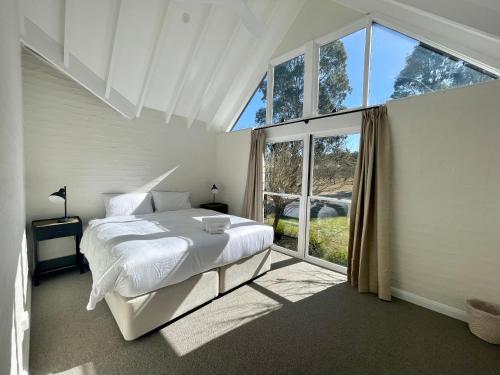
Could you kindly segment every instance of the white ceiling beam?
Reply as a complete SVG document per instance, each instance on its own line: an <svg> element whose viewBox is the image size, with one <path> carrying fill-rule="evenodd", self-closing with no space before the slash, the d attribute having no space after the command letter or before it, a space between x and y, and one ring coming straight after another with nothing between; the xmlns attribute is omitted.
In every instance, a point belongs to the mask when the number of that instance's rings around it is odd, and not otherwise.
<svg viewBox="0 0 500 375"><path fill-rule="evenodd" d="M261 13L263 17L264 32L266 33L266 40L253 40L253 42L247 50L252 51L253 54L258 53L259 48L259 44L264 44L268 43L271 37L269 33L269 27L273 18L276 13L279 6L278 1L271 2L267 2L265 9ZM227 96L227 89L221 99L220 103L217 108L208 115L209 120L206 123L207 129L211 130L213 120L218 114L222 105L224 105L224 101ZM227 86L232 87L230 82L234 82L233 77L226 78ZM202 106L201 108L205 108L207 104L208 96L204 96ZM246 56L244 56L245 66L249 65L247 61ZM238 70L242 70L239 67ZM245 105L247 104L245 101Z"/></svg>
<svg viewBox="0 0 500 375"><path fill-rule="evenodd" d="M156 67L158 63L161 47L164 43L165 37L167 33L167 24L168 14L172 1L168 0L165 5L162 19L160 28L156 38L153 52L150 59L148 67L146 76L142 86L139 98L136 109L136 117L140 117L146 98Z"/></svg>
<svg viewBox="0 0 500 375"><path fill-rule="evenodd" d="M71 13L70 9L71 5L71 0L65 0L63 4L64 8L64 30L63 53L63 63L65 67L69 67L70 44L70 31Z"/></svg>
<svg viewBox="0 0 500 375"><path fill-rule="evenodd" d="M277 46L281 41L285 33L293 22L300 11L306 0L300 2L301 6L295 8L292 18L287 16L286 26L279 27L278 16L283 13L283 8L287 3L274 2L272 9L265 12L266 16L265 24L267 37L265 41L255 40L250 49L252 59L247 61L245 65L252 66L257 66L252 71L251 75L247 81L248 82L238 98L234 100L234 94L235 86L241 84L235 80L220 103L235 103L230 105L234 107L230 109L231 117L234 112L240 113L246 105L250 96L253 92L262 78L262 74L266 71L269 59ZM212 129L223 122L221 119L224 115L227 119L229 116L221 114L227 109L222 104L219 108L207 122L208 129Z"/></svg>
<svg viewBox="0 0 500 375"><path fill-rule="evenodd" d="M198 90L193 100L192 99L193 104L191 112L188 116L187 121L188 128L190 128L194 121L197 117L202 107L203 101L207 94L211 88L215 80L215 78L219 73L229 53L233 48L237 37L240 33L243 26L242 20L238 20L236 25L231 32L229 37L225 43L225 46L222 52L223 53L219 53L213 68L206 83L200 87L200 90Z"/></svg>
<svg viewBox="0 0 500 375"><path fill-rule="evenodd" d="M118 30L120 22L120 17L122 10L123 4L123 0L116 0L118 1L116 13L113 26L112 47L109 57L108 64L106 79L105 93L105 97L109 99L111 92L113 80L115 61L119 34Z"/></svg>
<svg viewBox="0 0 500 375"><path fill-rule="evenodd" d="M205 10L201 24L196 34L187 57L186 62L183 66L181 73L178 78L173 90L174 97L167 102L165 113L165 122L169 123L184 87L187 79L188 73L191 68L193 60L201 46L208 27L209 21L212 16L214 9L213 5L208 5L208 10Z"/></svg>

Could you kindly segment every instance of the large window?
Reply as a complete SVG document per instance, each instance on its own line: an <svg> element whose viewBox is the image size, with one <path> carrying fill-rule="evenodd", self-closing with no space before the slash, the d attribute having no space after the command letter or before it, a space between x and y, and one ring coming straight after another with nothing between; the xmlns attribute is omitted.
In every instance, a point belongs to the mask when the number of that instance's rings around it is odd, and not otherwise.
<svg viewBox="0 0 500 375"><path fill-rule="evenodd" d="M498 76L461 59L377 23L372 23L368 26L355 25L350 32L332 37L324 37L310 43L300 50L308 51L269 68L267 78L273 82L272 100L266 103L267 91L266 78L262 82L237 122L234 130L248 127L274 124L309 116L315 113L326 114L359 107L382 104L390 100L453 88L467 86L496 79ZM367 38L367 30L371 31L371 38ZM370 67L369 71L365 71L365 67Z"/></svg>
<svg viewBox="0 0 500 375"><path fill-rule="evenodd" d="M432 92L445 89L470 85L495 79L495 76L461 60L379 24L373 24L372 31L370 86L369 104L381 104L389 100Z"/></svg>
<svg viewBox="0 0 500 375"><path fill-rule="evenodd" d="M319 52L319 73L318 108L318 113L323 114L330 113L349 108L361 107L363 103L363 84L366 29L362 29L345 37L321 46Z"/></svg>
<svg viewBox="0 0 500 375"><path fill-rule="evenodd" d="M304 55L300 55L274 67L273 104L273 123L277 123L302 117L303 112L304 92Z"/></svg>
<svg viewBox="0 0 500 375"><path fill-rule="evenodd" d="M267 73L261 81L238 119L232 129L234 131L243 129L248 128L252 128L258 125L264 125L266 121L266 106L267 102L266 98L267 86Z"/></svg>

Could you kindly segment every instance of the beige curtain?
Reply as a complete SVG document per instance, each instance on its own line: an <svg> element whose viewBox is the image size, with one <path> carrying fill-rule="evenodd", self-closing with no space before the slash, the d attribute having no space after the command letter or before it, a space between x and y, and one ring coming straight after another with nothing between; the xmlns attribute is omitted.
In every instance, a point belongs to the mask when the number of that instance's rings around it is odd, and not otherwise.
<svg viewBox="0 0 500 375"><path fill-rule="evenodd" d="M251 143L246 186L243 204L243 216L250 219L263 223L263 163L265 143L265 133L264 129L253 129L251 136Z"/></svg>
<svg viewBox="0 0 500 375"><path fill-rule="evenodd" d="M361 138L360 151L354 181L350 220L350 235L348 253L348 278L351 285L357 287L359 292L369 292L378 294L379 298L385 300L391 300L391 290L389 256L388 247L384 240L385 236L385 212L387 208L386 194L389 172L387 150L389 146L388 137L388 131L386 126L387 110L385 106L364 111L362 117Z"/></svg>

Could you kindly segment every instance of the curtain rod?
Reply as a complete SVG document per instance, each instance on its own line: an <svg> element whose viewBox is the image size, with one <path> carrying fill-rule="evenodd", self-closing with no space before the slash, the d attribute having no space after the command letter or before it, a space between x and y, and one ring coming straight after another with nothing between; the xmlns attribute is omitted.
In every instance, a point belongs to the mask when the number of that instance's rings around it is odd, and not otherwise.
<svg viewBox="0 0 500 375"><path fill-rule="evenodd" d="M380 107L382 105L375 105L366 107L347 110L321 115L314 116L310 117L287 121L275 124L259 127L254 129L265 129L270 128L297 123L303 122L307 125L309 121L314 120L321 119L335 116L360 112L371 109Z"/></svg>

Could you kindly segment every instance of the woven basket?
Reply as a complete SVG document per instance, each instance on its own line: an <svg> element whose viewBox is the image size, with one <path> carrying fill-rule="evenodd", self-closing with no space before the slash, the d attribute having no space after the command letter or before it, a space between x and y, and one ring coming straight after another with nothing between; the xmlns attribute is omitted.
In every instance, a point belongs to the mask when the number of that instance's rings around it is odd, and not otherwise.
<svg viewBox="0 0 500 375"><path fill-rule="evenodd" d="M500 305L491 303L477 299L467 299L466 304L467 316L469 327L472 333L483 340L492 344L500 345Z"/></svg>

